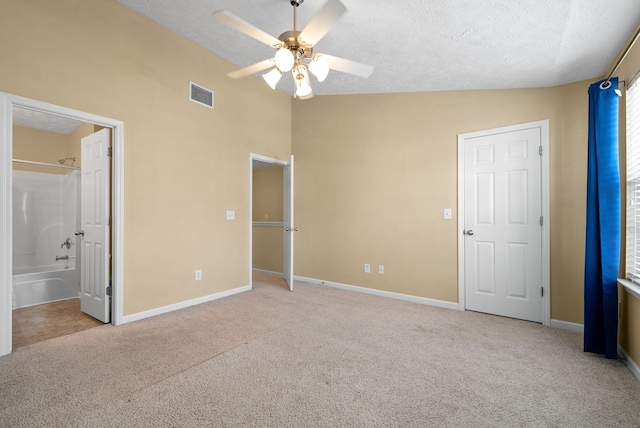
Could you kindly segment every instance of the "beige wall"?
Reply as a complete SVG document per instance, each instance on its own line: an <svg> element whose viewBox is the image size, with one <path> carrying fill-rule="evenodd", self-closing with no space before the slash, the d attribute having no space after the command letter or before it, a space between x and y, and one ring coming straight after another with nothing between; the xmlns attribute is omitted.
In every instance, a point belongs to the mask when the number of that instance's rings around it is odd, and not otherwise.
<svg viewBox="0 0 640 428"><path fill-rule="evenodd" d="M454 220L457 216L457 134L545 119L550 119L550 145L552 289L552 319L582 323L582 291L584 240L584 191L586 172L586 126L587 81L559 88L320 97L294 105L292 122L305 124L292 129L292 150L296 158L296 224L301 228L296 237L296 274L316 278L452 302L458 302L457 263L457 222L443 220L442 209L452 207ZM363 263L372 263L372 274L363 273ZM377 264L385 265L385 275L377 275Z"/></svg>
<svg viewBox="0 0 640 428"><path fill-rule="evenodd" d="M551 228L551 311L552 319L582 324L584 305L583 295L586 216L586 187L588 140L588 89L590 82L579 82L552 89L555 101L550 130L550 202Z"/></svg>
<svg viewBox="0 0 640 428"><path fill-rule="evenodd" d="M258 222L283 222L283 166L272 166L274 167L264 168L253 170L253 221Z"/></svg>
<svg viewBox="0 0 640 428"><path fill-rule="evenodd" d="M13 127L13 158L18 159L59 165L58 160L69 157L75 157L76 161L72 165L71 161L67 161L64 165L80 167L80 142L81 138L93 132L93 124L82 124L74 131L68 135L36 129L15 125ZM69 173L69 169L38 166L18 163L14 163L12 168L16 170L62 174Z"/></svg>
<svg viewBox="0 0 640 428"><path fill-rule="evenodd" d="M252 238L253 249L252 256L252 268L277 273L283 273L283 231L282 227L272 226L254 226Z"/></svg>
<svg viewBox="0 0 640 428"><path fill-rule="evenodd" d="M235 67L112 0L59 1L37 0L20 1L0 0L0 51L4 54L0 71L0 91L6 92L125 121L124 148L124 315L131 314L248 285L249 209L249 152L286 160L290 154L290 97L283 93L273 91L255 77L236 81L225 75ZM190 80L215 91L215 109L211 110L187 100ZM236 219L230 222L225 219L225 210L236 210ZM194 269L203 269L203 281L194 281Z"/></svg>
<svg viewBox="0 0 640 428"><path fill-rule="evenodd" d="M253 222L283 222L283 166L278 166L253 170ZM254 226L252 238L252 268L279 273L283 272L283 232L282 227L272 226Z"/></svg>

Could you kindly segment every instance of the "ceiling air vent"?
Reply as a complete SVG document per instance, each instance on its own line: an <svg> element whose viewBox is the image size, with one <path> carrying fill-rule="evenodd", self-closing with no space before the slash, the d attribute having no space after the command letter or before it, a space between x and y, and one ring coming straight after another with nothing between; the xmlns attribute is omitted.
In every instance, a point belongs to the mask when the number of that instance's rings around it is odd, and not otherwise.
<svg viewBox="0 0 640 428"><path fill-rule="evenodd" d="M210 90L190 82L190 100L197 103L201 104L213 109L214 107L214 102L213 98L214 96L213 91Z"/></svg>

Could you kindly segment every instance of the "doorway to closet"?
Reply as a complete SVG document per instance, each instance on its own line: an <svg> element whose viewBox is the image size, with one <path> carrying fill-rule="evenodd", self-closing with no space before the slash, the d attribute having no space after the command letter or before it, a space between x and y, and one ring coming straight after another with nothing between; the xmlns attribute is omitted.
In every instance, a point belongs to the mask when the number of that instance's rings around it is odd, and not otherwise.
<svg viewBox="0 0 640 428"><path fill-rule="evenodd" d="M250 209L251 215L250 226L250 258L249 263L250 279L253 284L253 272L284 278L288 290L293 291L293 248L294 234L297 229L294 225L293 218L293 155L288 162L255 154L250 154Z"/></svg>
<svg viewBox="0 0 640 428"><path fill-rule="evenodd" d="M470 310L536 322L550 326L549 221L548 170L549 135L548 120L533 122L458 135L459 199L459 305L461 310Z"/></svg>

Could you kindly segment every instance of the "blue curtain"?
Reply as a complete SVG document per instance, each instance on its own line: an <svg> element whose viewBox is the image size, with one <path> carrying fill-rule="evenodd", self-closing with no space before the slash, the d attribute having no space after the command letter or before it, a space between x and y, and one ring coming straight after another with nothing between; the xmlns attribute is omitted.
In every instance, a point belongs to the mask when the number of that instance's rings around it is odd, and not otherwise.
<svg viewBox="0 0 640 428"><path fill-rule="evenodd" d="M617 358L617 282L620 253L620 180L618 154L618 117L619 97L617 93L619 79L611 77L609 86L601 86L605 81L592 84L589 89L589 114L586 239L584 299L584 351L602 354L611 359Z"/></svg>

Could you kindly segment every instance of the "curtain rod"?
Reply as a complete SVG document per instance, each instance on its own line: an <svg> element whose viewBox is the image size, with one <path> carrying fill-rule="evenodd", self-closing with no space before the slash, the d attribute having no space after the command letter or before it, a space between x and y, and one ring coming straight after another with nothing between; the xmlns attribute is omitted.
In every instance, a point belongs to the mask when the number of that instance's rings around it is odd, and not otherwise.
<svg viewBox="0 0 640 428"><path fill-rule="evenodd" d="M61 165L52 164L39 162L25 160L17 159L12 159L12 162L27 164L42 166L70 169L76 170L80 170L80 168L71 166Z"/></svg>
<svg viewBox="0 0 640 428"><path fill-rule="evenodd" d="M609 87L610 82L609 82L611 78L628 54L633 46L636 42L640 36L640 28L638 28L630 43L628 44L621 57L619 58L611 72L608 75L605 82L600 86L605 88Z"/></svg>

